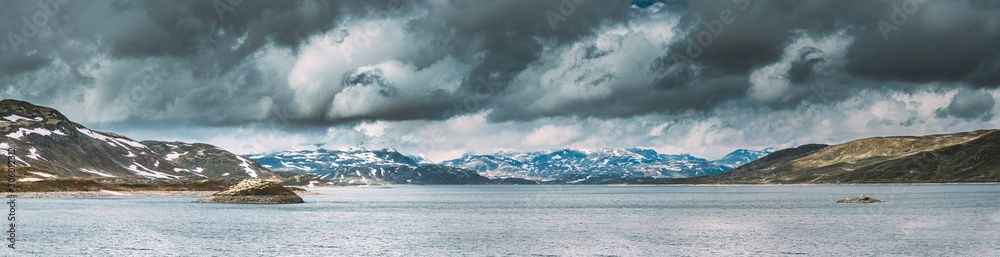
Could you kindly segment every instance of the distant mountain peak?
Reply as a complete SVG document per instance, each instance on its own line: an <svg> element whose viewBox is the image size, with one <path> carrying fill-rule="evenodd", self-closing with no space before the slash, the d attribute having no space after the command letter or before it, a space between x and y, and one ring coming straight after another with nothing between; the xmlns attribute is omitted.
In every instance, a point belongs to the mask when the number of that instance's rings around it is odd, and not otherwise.
<svg viewBox="0 0 1000 257"><path fill-rule="evenodd" d="M715 160L715 162L730 167L731 170L755 160L759 159L772 153L775 151L774 148L767 148L760 151L744 149L738 149L726 155L722 158L718 160Z"/></svg>

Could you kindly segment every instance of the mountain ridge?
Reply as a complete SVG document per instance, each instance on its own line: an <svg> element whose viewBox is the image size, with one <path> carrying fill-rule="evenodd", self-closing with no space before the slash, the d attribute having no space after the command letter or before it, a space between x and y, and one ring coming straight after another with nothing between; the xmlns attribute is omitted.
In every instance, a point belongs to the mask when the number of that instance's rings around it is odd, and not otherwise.
<svg viewBox="0 0 1000 257"><path fill-rule="evenodd" d="M55 109L36 105L20 100L6 99L0 101L0 147L5 155L11 146L16 150L15 165L28 166L44 171L32 172L32 176L44 178L76 178L93 179L106 178L129 179L220 179L256 178L276 179L276 176L256 162L209 144L190 144L178 142L139 141L114 133L91 130L80 124L72 121ZM169 149L186 147L193 155L181 158L182 155ZM206 169L216 171L213 175L202 174Z"/></svg>

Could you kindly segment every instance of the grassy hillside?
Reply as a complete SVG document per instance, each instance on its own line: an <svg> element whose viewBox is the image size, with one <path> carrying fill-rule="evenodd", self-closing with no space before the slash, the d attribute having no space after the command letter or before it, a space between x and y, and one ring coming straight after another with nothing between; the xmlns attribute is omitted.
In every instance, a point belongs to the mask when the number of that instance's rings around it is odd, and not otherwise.
<svg viewBox="0 0 1000 257"><path fill-rule="evenodd" d="M671 184L700 183L747 183L751 184L770 183L952 183L979 182L1000 182L1000 130L982 130L971 132L913 137L881 137L861 139L833 146L807 145L777 152L728 172L709 176L673 180L666 182Z"/></svg>

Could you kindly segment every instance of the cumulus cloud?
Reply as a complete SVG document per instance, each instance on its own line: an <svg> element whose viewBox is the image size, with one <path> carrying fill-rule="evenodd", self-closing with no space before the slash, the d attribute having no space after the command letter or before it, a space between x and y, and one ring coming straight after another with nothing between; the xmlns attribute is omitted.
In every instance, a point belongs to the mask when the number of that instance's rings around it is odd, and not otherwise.
<svg viewBox="0 0 1000 257"><path fill-rule="evenodd" d="M88 126L160 139L173 138L215 142L248 152L286 148L288 142L356 147L360 143L447 156L471 151L524 150L558 147L648 147L671 152L693 152L715 157L735 148L758 148L840 140L895 133L938 133L1000 126L995 118L1000 69L1000 3L976 0L792 1L486 1L476 2L433 0L335 1L246 1L220 7L215 1L55 1L41 2L10 1L0 12L0 92L3 98L16 98L54 107ZM260 134L262 144L241 144L233 134L194 132L236 129L242 137Z"/></svg>

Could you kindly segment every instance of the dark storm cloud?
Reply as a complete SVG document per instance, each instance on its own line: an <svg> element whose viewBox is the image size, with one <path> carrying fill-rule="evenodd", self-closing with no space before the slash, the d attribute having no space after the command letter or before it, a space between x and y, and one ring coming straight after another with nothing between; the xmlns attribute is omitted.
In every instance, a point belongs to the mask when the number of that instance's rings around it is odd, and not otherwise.
<svg viewBox="0 0 1000 257"><path fill-rule="evenodd" d="M987 120L993 117L993 110L995 105L995 101L993 97L987 93L973 90L962 90L952 98L951 102L947 107L936 110L935 113L940 117L952 116L969 119L980 119Z"/></svg>
<svg viewBox="0 0 1000 257"><path fill-rule="evenodd" d="M447 55L467 53L471 56L458 56L463 59L480 58L479 62L464 78L460 92L462 95L455 97L457 105L481 88L483 79L491 82L491 93L504 94L514 78L527 69L529 64L539 61L545 43L552 43L557 46L574 43L582 37L592 35L597 27L606 22L619 22L627 17L629 2L619 0L605 0L603 1L528 1L482 2L451 1L451 6L435 9L426 18L414 22L410 27L412 33L429 37L441 37L447 39L438 41L432 47L438 47L435 59ZM447 51L451 49L466 49L470 44L477 47L470 51ZM461 108L451 114L480 111ZM484 102L481 106L486 107L492 106ZM496 99L496 96L484 100Z"/></svg>
<svg viewBox="0 0 1000 257"><path fill-rule="evenodd" d="M0 54L0 75L7 77L3 87L15 89L21 97L38 97L33 100L41 104L50 104L58 96L79 98L81 89L97 87L96 101L107 104L87 107L129 106L129 119L155 120L164 119L188 119L215 124L223 124L253 120L256 115L236 110L231 106L257 105L263 97L277 105L288 105L292 100L288 89L280 74L267 74L247 64L255 62L250 56L262 52L267 45L296 51L308 38L327 32L352 15L389 15L391 10L406 11L413 8L402 4L390 10L385 1L234 1L185 1L9 1L3 11L1 28L5 35ZM107 68L99 59L133 63L136 67L115 67L103 75L96 86L94 74L86 74L88 69ZM50 66L50 70L29 74L51 64L57 58L63 67ZM137 85L153 80L152 85L137 90ZM157 70L157 76L146 75L147 70ZM64 77L66 71L80 76Z"/></svg>
<svg viewBox="0 0 1000 257"><path fill-rule="evenodd" d="M208 63L201 66L216 67L223 73L233 66L243 62L247 56L270 44L280 47L296 49L308 38L334 28L344 16L343 12L358 11L359 6L377 6L376 1L235 1L233 6L227 1L211 1L185 0L181 1L135 1L112 3L107 12L112 16L104 19L104 24L94 24L99 30L95 36L100 36L107 51L115 58L137 58L166 56L199 59ZM206 55L212 58L196 58L195 55Z"/></svg>
<svg viewBox="0 0 1000 257"><path fill-rule="evenodd" d="M36 55L32 56L16 54L0 60L0 74L10 76L20 74L26 72L30 72L49 65L53 60L44 56L40 56Z"/></svg>
<svg viewBox="0 0 1000 257"><path fill-rule="evenodd" d="M651 70L662 75L656 83L657 89L672 89L700 81L691 74L692 66L700 66L702 76L734 75L744 76L760 68L780 61L791 44L802 37L817 38L843 33L853 41L847 51L842 70L817 70L817 64L830 61L821 50L807 48L801 49L784 74L792 86L784 100L766 103L774 107L789 108L812 96L811 89L821 85L830 95L847 96L846 92L871 84L887 84L897 87L933 82L965 82L977 87L1000 87L1000 52L996 47L1000 42L1000 4L993 1L750 1L692 1L677 28L683 37L670 45L671 51L652 64ZM830 73L835 77L816 78L819 72ZM713 104L733 99L716 97ZM730 14L733 22L725 23Z"/></svg>
<svg viewBox="0 0 1000 257"><path fill-rule="evenodd" d="M815 48L809 47L799 51L796 58L792 63L787 75L790 82L795 84L799 84L807 82L807 80L811 79L815 73L815 67L817 63L824 61L824 57L815 56L822 51Z"/></svg>
<svg viewBox="0 0 1000 257"><path fill-rule="evenodd" d="M740 0L710 1L636 1L634 7L622 0L505 1L234 1L177 1L10 1L0 13L0 32L4 33L0 64L0 91L43 104L86 107L101 109L129 108L109 114L123 113L131 121L187 120L222 125L258 121L288 120L300 124L337 124L368 120L445 119L464 114L488 111L490 121L524 121L553 116L622 117L650 114L706 113L722 104L737 102L753 108L792 108L805 104L840 101L866 85L879 84L895 89L928 83L944 89L961 82L980 89L1000 87L1000 4L994 1L770 1ZM365 61L352 61L342 56L328 56L343 66L311 74L331 74L328 81L309 86L291 85L288 68L266 69L267 65L291 66L312 40L333 35L332 47L344 47L343 39L369 31L350 28L364 21L398 19L378 26L395 26L403 35L374 37L365 45L386 46L384 51L364 51ZM441 66L441 70L462 71L453 78L428 79L423 86L396 80L379 64L394 60L414 68L404 71L414 75ZM789 52L798 40L843 37L846 50L843 55L811 45ZM779 68L763 78L787 80L787 84L753 82L750 75L777 63ZM280 62L262 57L277 51L289 51L293 61ZM366 97L348 105L373 104L346 111L333 101ZM957 106L942 112L965 118L965 107ZM455 90L438 87L451 79L460 81ZM674 38L658 39L652 34L671 31ZM147 70L160 74L150 80ZM489 90L482 90L483 81L489 82ZM624 36L607 36L625 30ZM117 120L101 116L93 120ZM574 62L564 68L560 62Z"/></svg>
<svg viewBox="0 0 1000 257"><path fill-rule="evenodd" d="M849 72L856 75L876 78L917 82L942 81L967 82L975 86L995 88L1000 86L1000 80L996 75L1000 70L996 63L1000 55L997 47L1000 43L1000 2L992 1L925 1L912 1L918 4L894 3L893 8L884 10L891 15L884 15L882 28L873 27L864 34L859 35L849 54ZM913 14L907 14L910 9Z"/></svg>

